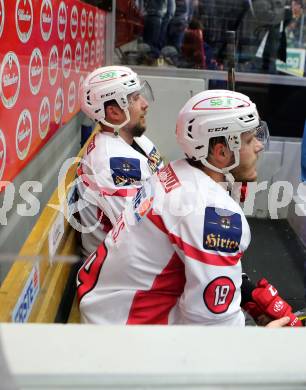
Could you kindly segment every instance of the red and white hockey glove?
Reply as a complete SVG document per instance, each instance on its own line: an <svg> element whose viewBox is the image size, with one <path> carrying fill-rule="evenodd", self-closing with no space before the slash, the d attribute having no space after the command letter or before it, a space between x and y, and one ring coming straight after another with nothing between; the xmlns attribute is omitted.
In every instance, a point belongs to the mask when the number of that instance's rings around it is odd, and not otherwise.
<svg viewBox="0 0 306 390"><path fill-rule="evenodd" d="M291 319L290 320L287 326L296 327L303 326L302 320L301 322L296 315L292 313L292 307L278 295L278 292L274 286L270 284L267 280L263 278L259 281L256 286L251 293L253 302L252 300L244 304L243 308L256 320L259 316L263 314L268 316L273 319L278 319L287 316Z"/></svg>

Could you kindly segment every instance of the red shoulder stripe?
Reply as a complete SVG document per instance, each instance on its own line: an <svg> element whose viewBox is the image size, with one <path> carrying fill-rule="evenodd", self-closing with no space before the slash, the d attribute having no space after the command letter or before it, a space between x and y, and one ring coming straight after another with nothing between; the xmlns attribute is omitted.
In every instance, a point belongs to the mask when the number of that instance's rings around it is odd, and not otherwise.
<svg viewBox="0 0 306 390"><path fill-rule="evenodd" d="M181 237L169 232L164 223L161 216L154 214L152 208L147 215L148 219L160 230L164 233L168 235L170 241L183 251L185 255L195 260L199 261L208 265L223 266L232 266L236 265L242 256L244 252L239 252L236 254L231 256L229 255L223 255L216 253L211 253L203 251L183 241Z"/></svg>

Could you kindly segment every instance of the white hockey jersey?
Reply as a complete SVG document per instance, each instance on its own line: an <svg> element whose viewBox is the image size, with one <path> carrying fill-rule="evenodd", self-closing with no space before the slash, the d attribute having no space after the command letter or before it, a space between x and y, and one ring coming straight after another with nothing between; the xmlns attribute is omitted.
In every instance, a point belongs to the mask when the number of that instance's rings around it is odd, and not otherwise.
<svg viewBox="0 0 306 390"><path fill-rule="evenodd" d="M240 308L241 294L241 258L250 241L250 232L248 223L240 207L221 186L200 170L189 165L186 160L178 160L163 168L140 189L130 205L125 210L98 250L90 256L79 271L77 283L82 320L87 323L110 324L190 324L244 326L244 316Z"/></svg>
<svg viewBox="0 0 306 390"><path fill-rule="evenodd" d="M143 135L134 139L138 147L140 147L146 156L128 144L120 137L116 137L113 133L105 132L100 132L95 135L87 148L86 152L78 169L78 182L77 186L80 200L79 205L80 220L82 231L82 251L85 258L97 248L105 238L108 231L112 228L112 224L120 214L124 208L127 202L131 200L143 183L154 173L163 166L163 162L159 153L151 141Z"/></svg>

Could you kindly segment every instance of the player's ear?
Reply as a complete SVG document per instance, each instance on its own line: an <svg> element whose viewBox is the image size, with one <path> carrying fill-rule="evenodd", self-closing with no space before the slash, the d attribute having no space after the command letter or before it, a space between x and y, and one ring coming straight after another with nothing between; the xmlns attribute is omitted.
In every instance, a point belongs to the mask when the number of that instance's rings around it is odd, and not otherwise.
<svg viewBox="0 0 306 390"><path fill-rule="evenodd" d="M118 121L122 120L123 112L123 111L119 106L114 104L115 105L110 105L106 107L105 111L105 115L109 122L111 123L115 123Z"/></svg>
<svg viewBox="0 0 306 390"><path fill-rule="evenodd" d="M216 143L213 148L212 153L214 160L222 165L227 166L228 163L232 157L232 154L229 149L228 146L222 143Z"/></svg>

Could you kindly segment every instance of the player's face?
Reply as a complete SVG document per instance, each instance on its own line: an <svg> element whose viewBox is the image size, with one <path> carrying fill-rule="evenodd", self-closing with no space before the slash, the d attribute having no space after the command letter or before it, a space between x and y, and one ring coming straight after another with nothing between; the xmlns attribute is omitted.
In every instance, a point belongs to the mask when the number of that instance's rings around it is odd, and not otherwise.
<svg viewBox="0 0 306 390"><path fill-rule="evenodd" d="M142 96L139 92L135 92L129 97L130 103L129 109L130 117L130 121L128 125L128 129L133 137L139 137L145 132L146 128L146 120L145 118L149 104L148 103L144 96Z"/></svg>
<svg viewBox="0 0 306 390"><path fill-rule="evenodd" d="M256 137L256 131L250 132L242 133L241 137L240 160L239 166L233 169L232 173L236 181L246 181L250 182L252 181L256 181L257 177L257 172L256 165L258 158L258 153L264 149L263 145Z"/></svg>

